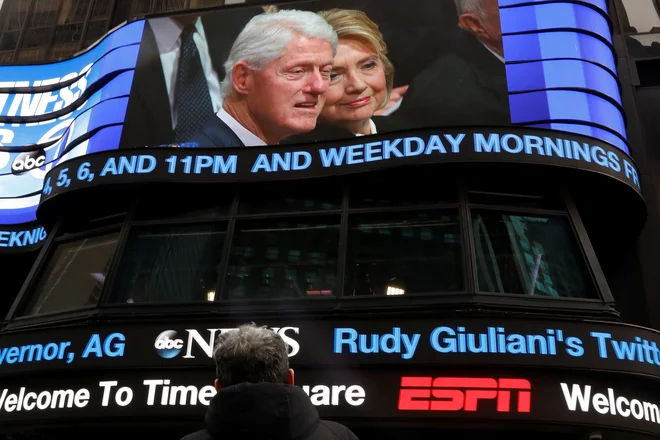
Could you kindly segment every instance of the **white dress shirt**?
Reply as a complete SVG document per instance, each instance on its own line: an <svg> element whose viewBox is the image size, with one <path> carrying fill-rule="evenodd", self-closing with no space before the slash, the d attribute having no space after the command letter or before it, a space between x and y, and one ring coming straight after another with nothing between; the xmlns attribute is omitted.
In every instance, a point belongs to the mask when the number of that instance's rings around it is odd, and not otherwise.
<svg viewBox="0 0 660 440"><path fill-rule="evenodd" d="M503 63L505 63L505 59L504 58L489 47L483 43L481 43L488 51L494 55L497 59Z"/></svg>
<svg viewBox="0 0 660 440"><path fill-rule="evenodd" d="M377 131L376 126L372 119L369 120L371 131L370 135L371 134L377 134ZM359 133L355 133L355 136L360 137L360 136L364 136L364 134Z"/></svg>
<svg viewBox="0 0 660 440"><path fill-rule="evenodd" d="M172 121L172 127L176 128L177 117L175 103L175 88L178 71L178 66L181 49L181 34L184 26L170 18L149 19L149 24L154 34L159 53L170 105ZM220 81L217 74L214 70L202 21L199 17L195 24L196 31L193 38L199 53L202 66L207 82L214 113L222 107L222 98L220 88Z"/></svg>
<svg viewBox="0 0 660 440"><path fill-rule="evenodd" d="M267 144L260 138L247 129L228 113L221 105L220 108L216 114L218 118L222 120L236 135L246 147L261 146L266 146Z"/></svg>

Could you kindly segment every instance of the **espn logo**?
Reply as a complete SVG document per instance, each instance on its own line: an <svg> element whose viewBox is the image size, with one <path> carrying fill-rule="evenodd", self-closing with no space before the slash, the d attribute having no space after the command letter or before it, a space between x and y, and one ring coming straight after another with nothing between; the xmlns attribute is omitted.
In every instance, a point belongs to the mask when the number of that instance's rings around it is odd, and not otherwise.
<svg viewBox="0 0 660 440"><path fill-rule="evenodd" d="M436 377L402 377L398 406L398 410L435 411L477 411L480 400L496 400L496 407L498 412L511 412L511 398L512 390L517 396L517 413L529 413L531 408L531 384L528 380L522 379L466 378Z"/></svg>

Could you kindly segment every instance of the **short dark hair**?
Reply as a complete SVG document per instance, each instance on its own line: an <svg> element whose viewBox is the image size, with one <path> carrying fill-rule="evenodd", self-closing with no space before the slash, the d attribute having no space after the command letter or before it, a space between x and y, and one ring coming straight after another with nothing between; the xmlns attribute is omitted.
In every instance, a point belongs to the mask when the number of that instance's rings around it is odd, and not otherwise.
<svg viewBox="0 0 660 440"><path fill-rule="evenodd" d="M254 383L268 382L273 383L287 383L289 366L288 353L288 347L282 338L272 330L265 327L259 327L254 324L246 324L238 327L238 329L221 334L217 339L213 356L216 366L216 376L223 387L234 385L245 382Z"/></svg>

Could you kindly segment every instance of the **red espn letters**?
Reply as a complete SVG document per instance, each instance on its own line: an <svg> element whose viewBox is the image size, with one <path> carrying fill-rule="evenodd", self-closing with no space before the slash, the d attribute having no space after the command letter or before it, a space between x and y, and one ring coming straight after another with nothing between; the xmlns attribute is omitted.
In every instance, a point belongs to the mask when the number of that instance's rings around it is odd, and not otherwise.
<svg viewBox="0 0 660 440"><path fill-rule="evenodd" d="M430 377L402 377L398 406L398 410L439 411L476 411L479 400L497 399L497 412L510 412L511 396L511 391L517 391L518 402L517 413L529 413L531 408L531 383L525 379L463 378L439 377L434 379ZM432 397L439 400L431 400Z"/></svg>

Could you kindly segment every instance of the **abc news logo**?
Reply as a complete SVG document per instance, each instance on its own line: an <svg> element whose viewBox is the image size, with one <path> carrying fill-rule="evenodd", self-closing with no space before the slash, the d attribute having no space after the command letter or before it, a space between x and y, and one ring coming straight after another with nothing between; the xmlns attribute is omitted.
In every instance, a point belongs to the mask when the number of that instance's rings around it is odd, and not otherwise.
<svg viewBox="0 0 660 440"><path fill-rule="evenodd" d="M495 401L497 412L512 413L511 405L512 395L516 395L517 405L513 412L526 413L531 412L531 384L527 379L504 378L499 379L489 378L415 377L402 377L398 405L398 410L431 411L458 411L475 412L479 410L480 402L487 401Z"/></svg>
<svg viewBox="0 0 660 440"><path fill-rule="evenodd" d="M216 337L223 333L238 330L235 328L216 328L214 329L207 329L206 332L193 329L185 329L186 334L184 338L179 338L178 332L174 330L167 330L160 333L156 338L154 342L154 347L158 355L163 358L168 359L176 357L185 349L183 358L188 359L195 359L197 351L193 350L195 348L200 349L208 358L212 357ZM281 336L288 347L289 353L289 358L294 356L300 351L300 346L293 336L299 334L299 327L272 327L271 329Z"/></svg>
<svg viewBox="0 0 660 440"><path fill-rule="evenodd" d="M14 174L20 174L40 167L44 165L46 160L46 156L44 150L40 149L40 150L22 153L16 157L11 166L12 172Z"/></svg>

